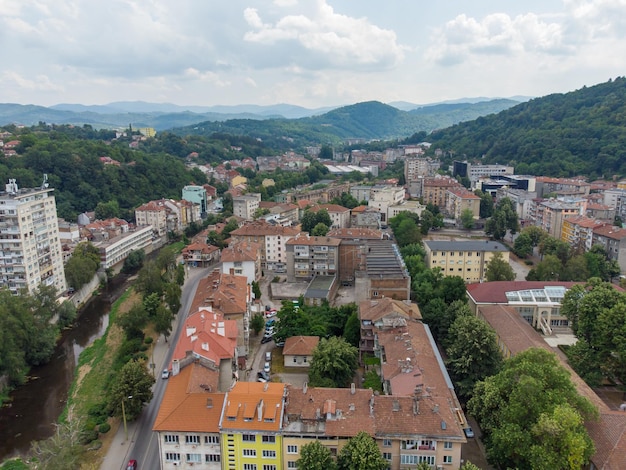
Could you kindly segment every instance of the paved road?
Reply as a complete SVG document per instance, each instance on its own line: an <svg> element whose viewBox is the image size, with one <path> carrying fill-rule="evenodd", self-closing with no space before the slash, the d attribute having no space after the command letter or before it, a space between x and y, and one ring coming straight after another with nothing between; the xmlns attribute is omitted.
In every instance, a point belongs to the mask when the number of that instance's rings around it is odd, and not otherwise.
<svg viewBox="0 0 626 470"><path fill-rule="evenodd" d="M171 344L176 344L183 328L184 320L188 315L200 279L207 276L214 269L220 266L215 265L208 268L190 268L187 273L187 278L182 290L182 305L173 324L173 333L167 343L160 337L154 349L153 359L156 366L156 382L153 388L153 398L137 420L128 424L128 441L121 425L101 466L102 470L120 469L124 470L129 459L137 459L139 466L139 470L155 470L160 469L160 463L157 438L157 434L151 431L165 390L166 381L160 378L160 371L164 369L166 364L170 363L173 352L170 348Z"/></svg>

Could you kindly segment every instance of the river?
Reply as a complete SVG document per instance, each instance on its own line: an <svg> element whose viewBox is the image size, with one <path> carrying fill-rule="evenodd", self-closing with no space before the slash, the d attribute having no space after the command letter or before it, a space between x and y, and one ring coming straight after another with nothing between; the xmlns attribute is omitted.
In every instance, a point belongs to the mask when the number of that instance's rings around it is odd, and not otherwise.
<svg viewBox="0 0 626 470"><path fill-rule="evenodd" d="M66 404L69 388L72 382L80 353L94 341L102 336L108 326L111 303L122 295L127 286L127 277L119 274L101 294L94 298L80 311L79 316L73 327L64 331L49 363L32 369L30 373L31 379L24 385L10 393L11 400L0 410L0 462L7 458L28 453L31 441L47 439L54 433L55 425Z"/></svg>

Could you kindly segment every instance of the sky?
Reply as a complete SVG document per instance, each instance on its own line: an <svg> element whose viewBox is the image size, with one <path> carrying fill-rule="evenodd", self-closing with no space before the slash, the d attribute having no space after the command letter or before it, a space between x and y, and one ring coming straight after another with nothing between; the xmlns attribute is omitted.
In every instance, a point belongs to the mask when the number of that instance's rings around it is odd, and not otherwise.
<svg viewBox="0 0 626 470"><path fill-rule="evenodd" d="M292 104L313 109L375 100L387 103L399 101L423 104L473 97L543 96L553 93L564 93L626 75L626 0L327 0L0 0L0 102L49 106L60 103L105 104L116 101L142 101L183 105Z"/></svg>

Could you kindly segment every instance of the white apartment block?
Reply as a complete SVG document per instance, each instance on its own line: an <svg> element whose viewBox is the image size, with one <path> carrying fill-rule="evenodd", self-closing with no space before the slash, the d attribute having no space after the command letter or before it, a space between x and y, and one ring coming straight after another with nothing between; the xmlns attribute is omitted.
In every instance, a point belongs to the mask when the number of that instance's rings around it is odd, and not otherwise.
<svg viewBox="0 0 626 470"><path fill-rule="evenodd" d="M152 239L153 232L151 226L139 228L136 231L128 232L100 244L95 244L98 248L100 252L101 264L101 268L108 269L124 261L131 251L143 250L147 253L151 251Z"/></svg>
<svg viewBox="0 0 626 470"><path fill-rule="evenodd" d="M247 220L252 220L256 211L259 207L259 204L261 200L261 193L251 193L239 196L233 198L233 215L240 217Z"/></svg>
<svg viewBox="0 0 626 470"><path fill-rule="evenodd" d="M15 179L10 179L4 193L0 193L0 287L6 287L16 296L21 289L26 289L31 293L41 284L54 287L58 293L64 292L66 287L55 199L52 194L53 190L43 186L37 189L19 189Z"/></svg>
<svg viewBox="0 0 626 470"><path fill-rule="evenodd" d="M405 191L403 187L385 186L376 186L372 188L371 198L368 203L369 206L376 208L380 211L381 217L381 223L386 224L387 222L388 207L400 204L405 199Z"/></svg>

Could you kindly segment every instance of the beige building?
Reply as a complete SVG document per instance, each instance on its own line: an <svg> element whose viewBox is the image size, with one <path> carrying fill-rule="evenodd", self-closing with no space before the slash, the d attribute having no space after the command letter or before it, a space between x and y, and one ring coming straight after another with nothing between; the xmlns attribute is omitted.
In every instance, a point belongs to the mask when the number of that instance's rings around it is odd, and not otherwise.
<svg viewBox="0 0 626 470"><path fill-rule="evenodd" d="M475 219L478 219L480 215L480 198L473 193L463 188L451 188L446 191L445 211L452 219L453 217L456 221L460 221L462 212L469 209Z"/></svg>
<svg viewBox="0 0 626 470"><path fill-rule="evenodd" d="M344 207L336 204L322 204L309 209L313 212L317 212L320 210L325 209L328 213L330 217L332 222L331 229L346 228L350 226L350 209Z"/></svg>
<svg viewBox="0 0 626 470"><path fill-rule="evenodd" d="M585 213L587 201L583 199L571 200L557 200L551 199L542 201L536 204L536 209L534 217L534 224L547 232L551 236L555 238L561 238L563 223L566 218L578 215Z"/></svg>
<svg viewBox="0 0 626 470"><path fill-rule="evenodd" d="M259 204L261 200L261 193L250 193L240 196L233 197L233 215L241 218L247 220L252 220L256 212L259 208Z"/></svg>
<svg viewBox="0 0 626 470"><path fill-rule="evenodd" d="M59 294L66 290L66 284L55 200L53 189L45 187L34 189L19 189L15 179L10 179L3 193L0 193L0 253L3 261L0 267L0 286L8 288L12 294L17 295L21 289L27 289L29 293L33 293L39 285L53 286Z"/></svg>
<svg viewBox="0 0 626 470"><path fill-rule="evenodd" d="M447 193L448 189L462 189L463 187L456 179L443 176L433 177L425 178L423 182L421 196L424 204L433 204L441 209L445 209L446 205Z"/></svg>
<svg viewBox="0 0 626 470"><path fill-rule="evenodd" d="M388 223L388 210L389 206L394 206L400 204L405 198L405 190L403 187L389 186L384 186L380 187L376 186L372 188L371 193L370 200L368 201L368 205L379 210L381 215L381 223L385 225Z"/></svg>
<svg viewBox="0 0 626 470"><path fill-rule="evenodd" d="M495 253L500 253L505 261L509 261L509 251L505 246L498 242L486 240L484 241L425 241L424 245L426 252L426 263L429 268L440 268L444 276L459 276L467 282L480 282L485 280L485 271L488 263Z"/></svg>
<svg viewBox="0 0 626 470"><path fill-rule="evenodd" d="M159 236L163 236L167 234L167 210L164 204L155 201L151 201L142 205L135 210L136 225L140 227L151 226L156 234Z"/></svg>
<svg viewBox="0 0 626 470"><path fill-rule="evenodd" d="M292 282L312 279L316 276L335 276L338 270L339 254L339 247L341 240L327 236L321 237L311 236L305 232L301 232L297 236L292 238L286 242L286 249L287 261L286 266L288 282Z"/></svg>
<svg viewBox="0 0 626 470"><path fill-rule="evenodd" d="M221 254L222 272L246 277L249 284L261 278L261 272L260 243L241 241L232 244L222 250Z"/></svg>
<svg viewBox="0 0 626 470"><path fill-rule="evenodd" d="M310 365L313 357L313 353L319 343L320 339L318 336L294 336L286 339L283 349L283 358L285 367L295 367L308 368Z"/></svg>

